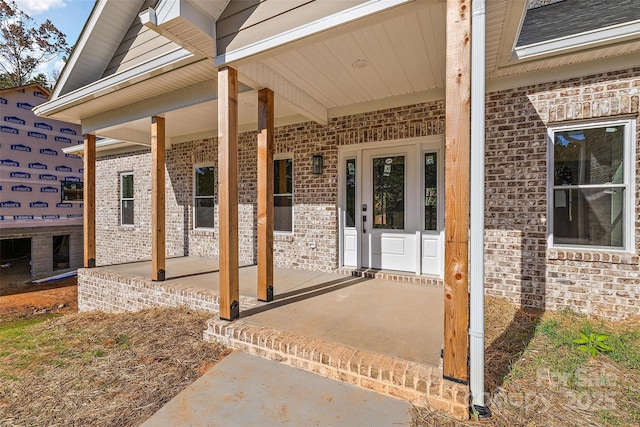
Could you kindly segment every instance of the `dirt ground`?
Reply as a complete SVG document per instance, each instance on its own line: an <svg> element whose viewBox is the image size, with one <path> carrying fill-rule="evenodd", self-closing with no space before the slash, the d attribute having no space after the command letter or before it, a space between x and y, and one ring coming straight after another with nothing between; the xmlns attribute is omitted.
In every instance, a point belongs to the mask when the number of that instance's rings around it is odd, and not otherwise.
<svg viewBox="0 0 640 427"><path fill-rule="evenodd" d="M0 426L64 426L121 427L138 426L228 353L223 346L202 340L202 332L211 314L182 308L155 308L132 313L83 312L56 317L34 316L15 323L13 327L8 324L0 341Z"/></svg>
<svg viewBox="0 0 640 427"><path fill-rule="evenodd" d="M74 277L52 282L37 284L32 284L26 287L22 288L20 293L0 296L0 322L16 318L28 316L35 314L56 313L73 313L77 312L77 279Z"/></svg>

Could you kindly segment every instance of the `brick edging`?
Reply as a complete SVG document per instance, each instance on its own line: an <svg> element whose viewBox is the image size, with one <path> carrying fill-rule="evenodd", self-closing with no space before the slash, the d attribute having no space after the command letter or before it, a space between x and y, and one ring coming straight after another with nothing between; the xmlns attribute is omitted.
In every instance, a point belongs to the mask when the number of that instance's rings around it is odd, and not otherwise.
<svg viewBox="0 0 640 427"><path fill-rule="evenodd" d="M392 272L382 270L368 269L359 269L348 267L342 267L336 270L336 273L347 276L360 277L375 279L389 280L399 282L420 284L443 287L444 283L442 278L412 275L408 273Z"/></svg>
<svg viewBox="0 0 640 427"><path fill-rule="evenodd" d="M406 400L417 406L431 406L449 413L461 419L468 419L468 386L459 384L443 379L442 369L394 357L353 348L342 344L307 337L250 323L242 319L230 322L214 318L207 321L207 328L203 333L205 341L217 341L229 347L315 373L324 377L340 381L390 396Z"/></svg>

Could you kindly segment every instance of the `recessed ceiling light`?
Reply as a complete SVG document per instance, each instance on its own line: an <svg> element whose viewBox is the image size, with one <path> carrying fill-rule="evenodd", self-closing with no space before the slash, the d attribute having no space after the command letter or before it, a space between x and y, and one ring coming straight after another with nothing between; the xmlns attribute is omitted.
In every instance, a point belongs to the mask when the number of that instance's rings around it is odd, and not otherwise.
<svg viewBox="0 0 640 427"><path fill-rule="evenodd" d="M369 61L366 59L358 59L352 63L352 67L355 68L359 69L367 67L369 65Z"/></svg>

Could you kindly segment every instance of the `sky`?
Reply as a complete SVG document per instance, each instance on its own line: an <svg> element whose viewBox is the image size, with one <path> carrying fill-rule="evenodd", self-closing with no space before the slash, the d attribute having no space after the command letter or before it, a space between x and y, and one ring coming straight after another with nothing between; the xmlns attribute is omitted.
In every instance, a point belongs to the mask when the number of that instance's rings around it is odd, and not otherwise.
<svg viewBox="0 0 640 427"><path fill-rule="evenodd" d="M66 35L67 42L71 47L75 44L94 5L94 0L14 0L21 10L31 16L38 25L48 19L61 31ZM54 69L60 71L64 63L60 60L53 60L44 67L38 70L38 72L43 71L48 74Z"/></svg>

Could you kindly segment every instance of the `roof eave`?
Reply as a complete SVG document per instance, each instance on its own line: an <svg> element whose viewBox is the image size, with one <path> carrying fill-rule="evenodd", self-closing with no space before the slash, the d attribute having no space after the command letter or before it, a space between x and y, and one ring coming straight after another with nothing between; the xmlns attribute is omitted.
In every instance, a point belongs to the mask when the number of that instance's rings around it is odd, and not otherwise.
<svg viewBox="0 0 640 427"><path fill-rule="evenodd" d="M178 66L185 61L193 57L192 53L182 48L176 48L171 52L113 75L101 79L61 96L39 105L34 109L34 113L38 116L52 118L68 109L93 99L109 94L125 87L153 77L160 71L163 72L170 70ZM75 120L80 120L84 117L79 117Z"/></svg>
<svg viewBox="0 0 640 427"><path fill-rule="evenodd" d="M514 48L515 59L519 60L536 59L547 56L599 47L610 44L623 42L639 38L640 36L640 20L637 20L608 27L546 41L518 47Z"/></svg>

